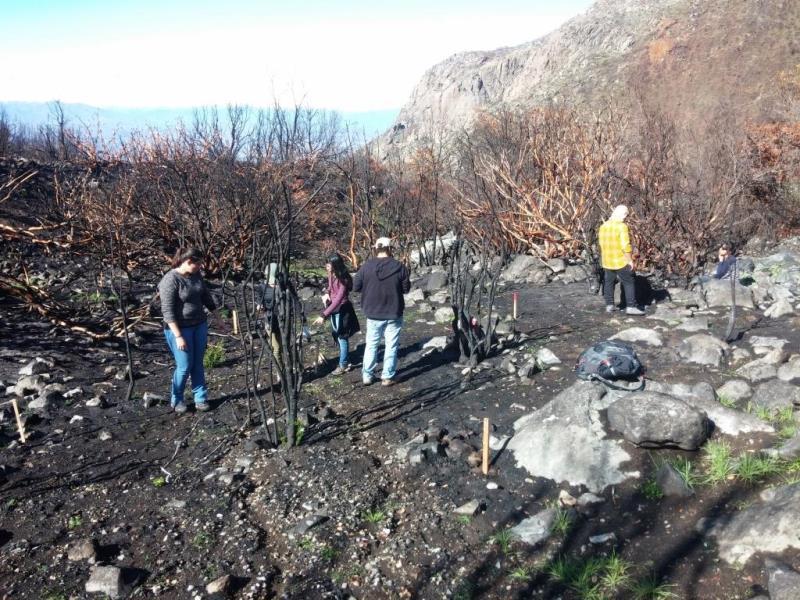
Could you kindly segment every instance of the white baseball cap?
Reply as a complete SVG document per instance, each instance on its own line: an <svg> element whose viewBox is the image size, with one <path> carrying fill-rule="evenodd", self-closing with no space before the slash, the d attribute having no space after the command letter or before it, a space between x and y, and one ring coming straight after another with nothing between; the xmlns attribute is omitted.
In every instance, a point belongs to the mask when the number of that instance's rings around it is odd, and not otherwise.
<svg viewBox="0 0 800 600"><path fill-rule="evenodd" d="M381 237L376 240L375 245L375 249L392 248L392 242L390 238L386 237Z"/></svg>

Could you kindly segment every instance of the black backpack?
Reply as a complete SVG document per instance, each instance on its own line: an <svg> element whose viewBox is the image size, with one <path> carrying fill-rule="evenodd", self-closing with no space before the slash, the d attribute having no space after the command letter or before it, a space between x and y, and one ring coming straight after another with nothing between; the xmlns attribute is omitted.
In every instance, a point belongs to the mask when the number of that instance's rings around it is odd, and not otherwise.
<svg viewBox="0 0 800 600"><path fill-rule="evenodd" d="M576 375L581 379L589 381L599 381L613 389L628 391L637 391L644 388L643 366L632 347L624 343L613 340L606 340L593 345L582 352L577 361L575 368ZM635 388L624 387L613 384L611 380L635 380L642 375L639 387Z"/></svg>

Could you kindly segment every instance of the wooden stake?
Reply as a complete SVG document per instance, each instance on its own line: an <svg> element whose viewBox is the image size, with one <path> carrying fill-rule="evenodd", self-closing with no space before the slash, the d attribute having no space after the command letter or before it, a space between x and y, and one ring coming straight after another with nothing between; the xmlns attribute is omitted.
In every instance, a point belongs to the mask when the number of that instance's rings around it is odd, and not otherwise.
<svg viewBox="0 0 800 600"><path fill-rule="evenodd" d="M234 335L238 335L239 331L239 322L238 313L236 310L232 310L232 319L233 333Z"/></svg>
<svg viewBox="0 0 800 600"><path fill-rule="evenodd" d="M11 403L14 411L18 429L20 438L22 443L26 443L26 437L18 406L16 399L11 399Z"/></svg>
<svg viewBox="0 0 800 600"><path fill-rule="evenodd" d="M519 293L515 291L515 292L512 293L513 305L513 319L516 320L518 315L518 303Z"/></svg>
<svg viewBox="0 0 800 600"><path fill-rule="evenodd" d="M488 418L483 418L483 434L482 457L482 471L484 475L488 475L489 469L489 441L490 423Z"/></svg>

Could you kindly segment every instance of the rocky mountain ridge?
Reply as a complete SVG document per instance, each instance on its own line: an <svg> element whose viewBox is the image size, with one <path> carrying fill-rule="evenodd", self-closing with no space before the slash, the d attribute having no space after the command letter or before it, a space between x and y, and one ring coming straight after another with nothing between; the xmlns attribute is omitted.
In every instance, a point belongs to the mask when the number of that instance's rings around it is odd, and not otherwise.
<svg viewBox="0 0 800 600"><path fill-rule="evenodd" d="M388 147L404 151L440 131L452 131L467 127L480 111L501 106L531 107L560 101L575 106L598 106L611 97L629 103L643 98L688 121L702 123L711 111L723 106L743 119L762 118L775 110L777 77L781 71L793 68L800 60L800 47L795 34L800 23L800 3L784 0L599 0L590 9L543 38L522 45L485 52L465 52L451 57L427 70L383 141Z"/></svg>

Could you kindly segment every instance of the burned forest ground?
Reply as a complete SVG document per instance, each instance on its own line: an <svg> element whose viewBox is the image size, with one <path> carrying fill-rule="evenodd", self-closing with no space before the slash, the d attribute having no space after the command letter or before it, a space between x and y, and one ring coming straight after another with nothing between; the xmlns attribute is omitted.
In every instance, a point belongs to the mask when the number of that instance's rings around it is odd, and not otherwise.
<svg viewBox="0 0 800 600"><path fill-rule="evenodd" d="M0 598L60 599L96 597L84 591L94 563L121 567L127 595L140 598L208 598L207 584L230 575L228 593L238 598L660 598L745 599L767 590L767 575L760 560L733 567L720 560L714 544L695 530L698 520L751 506L765 488L786 482L784 473L748 485L732 478L712 485L696 481L691 498L659 498L647 485L660 461L688 459L700 469L700 452L640 449L628 444L632 459L624 468L641 476L601 491L602 502L589 511L562 511L550 537L538 546L527 546L508 533L510 527L546 508L562 506L588 490L528 475L505 447L516 420L542 406L576 381L571 368L583 348L628 327L659 327L659 321L603 312L603 300L584 283L545 285L505 285L498 296L499 314L510 313L511 291L520 291L520 314L502 350L467 375L455 351L424 348L431 337L448 335L449 329L415 307L406 310L397 385L363 387L360 375L363 333L353 338L353 371L333 377L336 352L323 328L314 333L307 357L321 350L329 362L307 371L301 402L300 446L272 448L259 425L248 425L241 347L224 315L211 316L211 342L225 347L221 365L207 370L213 411L175 416L167 402L172 361L159 328L140 329L141 342L133 351L136 385L133 399L125 403L124 353L118 344L97 343L42 322L12 302L3 299L0 323L0 379L11 393L21 367L37 356L53 362L44 379L62 386L62 394L44 411L24 411L29 442L18 443L13 415L5 411L0 432ZM672 383L710 382L715 388L732 378L730 365L717 368L686 364L674 353L681 334L663 327L664 347L635 346L651 378ZM739 344L750 334L783 337L797 350L800 341L794 317L765 320L757 309L738 311ZM525 378L510 374L506 360L513 356L523 360L545 346L563 363ZM493 444L490 474L485 477L473 457L480 445L483 418L491 421ZM737 452L774 444L775 434L746 434L729 439ZM438 449L412 465L404 448L418 436L439 442ZM713 334L724 336L727 310L707 311ZM74 551L88 541L92 549L83 560ZM782 559L798 564L800 553L787 550ZM161 395L162 401L144 403L144 392ZM454 512L474 500L475 511Z"/></svg>

